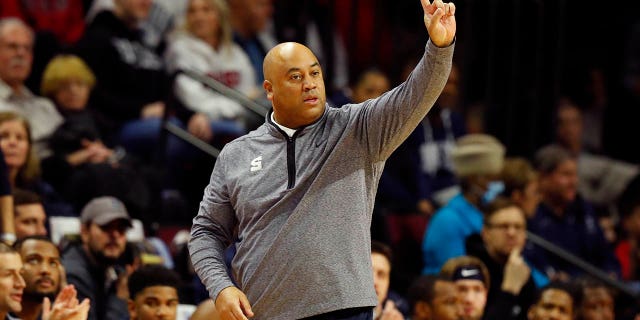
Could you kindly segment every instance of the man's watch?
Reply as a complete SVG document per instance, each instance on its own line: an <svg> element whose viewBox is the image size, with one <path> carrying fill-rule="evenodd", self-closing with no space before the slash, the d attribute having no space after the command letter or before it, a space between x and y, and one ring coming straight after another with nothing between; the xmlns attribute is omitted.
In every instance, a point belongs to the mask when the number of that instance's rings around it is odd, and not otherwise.
<svg viewBox="0 0 640 320"><path fill-rule="evenodd" d="M0 241L2 241L6 243L11 245L16 242L17 238L15 234L11 233L0 233Z"/></svg>

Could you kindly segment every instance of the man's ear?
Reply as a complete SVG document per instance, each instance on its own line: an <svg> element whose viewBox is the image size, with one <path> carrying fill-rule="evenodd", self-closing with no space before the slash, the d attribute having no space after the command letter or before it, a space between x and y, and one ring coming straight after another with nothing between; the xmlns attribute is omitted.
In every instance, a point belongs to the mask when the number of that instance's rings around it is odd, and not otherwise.
<svg viewBox="0 0 640 320"><path fill-rule="evenodd" d="M484 245L485 244L487 243L490 236L489 237L488 228L486 225L482 227L481 233L481 237L483 241Z"/></svg>
<svg viewBox="0 0 640 320"><path fill-rule="evenodd" d="M88 243L89 237L89 232L90 224L81 223L80 232L81 239L83 243Z"/></svg>
<svg viewBox="0 0 640 320"><path fill-rule="evenodd" d="M269 80L264 80L263 83L263 87L266 93L266 96L268 100L272 101L273 97L273 90L272 85Z"/></svg>
<svg viewBox="0 0 640 320"><path fill-rule="evenodd" d="M127 301L127 305L130 317L131 320L137 320L136 308L135 303L133 300L129 299Z"/></svg>

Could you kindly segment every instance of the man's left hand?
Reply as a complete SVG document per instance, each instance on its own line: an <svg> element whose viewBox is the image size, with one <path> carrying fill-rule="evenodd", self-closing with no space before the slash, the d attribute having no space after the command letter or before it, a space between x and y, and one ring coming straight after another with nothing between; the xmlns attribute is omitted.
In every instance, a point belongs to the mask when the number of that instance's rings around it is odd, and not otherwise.
<svg viewBox="0 0 640 320"><path fill-rule="evenodd" d="M439 47L445 47L450 45L453 41L456 32L455 5L452 3L443 3L442 0L434 0L431 4L430 0L421 0L422 5L424 12L424 22L432 42Z"/></svg>

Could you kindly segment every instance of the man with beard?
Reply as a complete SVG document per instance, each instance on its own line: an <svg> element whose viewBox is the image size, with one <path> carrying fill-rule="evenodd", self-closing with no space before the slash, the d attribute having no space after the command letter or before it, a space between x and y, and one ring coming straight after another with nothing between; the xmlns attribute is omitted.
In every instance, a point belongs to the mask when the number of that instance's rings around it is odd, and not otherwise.
<svg viewBox="0 0 640 320"><path fill-rule="evenodd" d="M122 319L127 317L127 303L126 270L132 268L126 264L125 258L126 240L125 233L127 229L131 227L131 221L127 210L121 201L113 197L103 196L91 200L83 209L81 213L81 244L71 245L62 253L62 262L67 272L67 282L76 286L79 299L89 298L91 302L89 320Z"/></svg>
<svg viewBox="0 0 640 320"><path fill-rule="evenodd" d="M34 320L39 319L42 311L43 298L47 297L50 301L54 301L56 296L60 291L64 271L60 262L60 254L57 246L44 236L30 236L16 242L15 247L22 259L23 264L22 275L26 284L23 294L22 301L22 311L15 313L23 320Z"/></svg>

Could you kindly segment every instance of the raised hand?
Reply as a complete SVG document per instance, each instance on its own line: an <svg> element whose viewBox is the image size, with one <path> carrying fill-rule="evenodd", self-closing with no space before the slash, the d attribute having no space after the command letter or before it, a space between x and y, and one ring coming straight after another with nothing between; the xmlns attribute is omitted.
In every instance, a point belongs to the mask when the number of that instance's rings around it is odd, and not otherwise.
<svg viewBox="0 0 640 320"><path fill-rule="evenodd" d="M452 43L456 32L455 7L454 3L443 3L442 0L434 0L431 4L430 0L420 0L424 11L424 22L432 42L439 47L446 47Z"/></svg>
<svg viewBox="0 0 640 320"><path fill-rule="evenodd" d="M519 294L521 290L527 282L529 278L531 270L522 257L519 249L513 249L505 266L503 280L501 288L504 291L509 292L515 295Z"/></svg>
<svg viewBox="0 0 640 320"><path fill-rule="evenodd" d="M236 287L227 287L219 293L215 301L215 307L219 314L221 319L226 320L238 319L245 320L254 316L249 302L245 294Z"/></svg>

